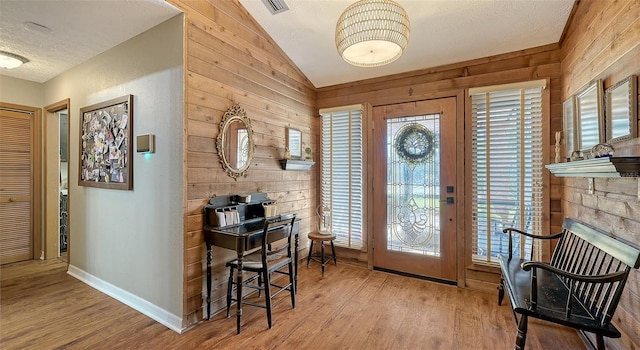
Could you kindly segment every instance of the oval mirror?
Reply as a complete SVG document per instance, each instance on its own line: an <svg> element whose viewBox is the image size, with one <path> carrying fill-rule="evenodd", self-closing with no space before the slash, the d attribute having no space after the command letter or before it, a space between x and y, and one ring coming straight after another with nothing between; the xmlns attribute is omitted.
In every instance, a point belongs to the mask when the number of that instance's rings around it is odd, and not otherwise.
<svg viewBox="0 0 640 350"><path fill-rule="evenodd" d="M237 180L238 177L245 176L252 160L254 147L253 136L250 121L246 116L244 109L238 103L225 112L220 125L220 131L216 139L216 145L222 166L225 171L230 176Z"/></svg>

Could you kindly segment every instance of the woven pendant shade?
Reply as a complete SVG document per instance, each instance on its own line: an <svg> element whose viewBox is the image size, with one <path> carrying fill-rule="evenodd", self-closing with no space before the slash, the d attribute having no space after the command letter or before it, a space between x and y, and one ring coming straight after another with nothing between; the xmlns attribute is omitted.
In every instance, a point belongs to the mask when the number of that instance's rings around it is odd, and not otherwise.
<svg viewBox="0 0 640 350"><path fill-rule="evenodd" d="M337 22L335 39L338 52L345 61L353 65L361 67L374 67L383 65L393 62L401 56L408 43L410 31L410 24L406 11L398 4L391 0L360 0L348 7L342 14Z"/></svg>

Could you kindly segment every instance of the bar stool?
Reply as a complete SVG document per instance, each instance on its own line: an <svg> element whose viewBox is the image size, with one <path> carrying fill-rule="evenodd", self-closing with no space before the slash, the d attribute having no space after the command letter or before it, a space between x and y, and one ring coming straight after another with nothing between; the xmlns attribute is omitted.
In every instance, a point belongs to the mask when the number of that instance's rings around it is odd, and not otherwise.
<svg viewBox="0 0 640 350"><path fill-rule="evenodd" d="M324 277L325 264L332 259L337 267L337 262L334 245L334 240L336 239L336 235L333 233L325 234L321 234L317 232L312 232L308 234L310 242L309 252L307 260L307 267L309 266L309 262L313 260L321 263L322 269L322 277ZM324 249L324 245L326 241L329 241L331 245L332 255L330 256L325 256ZM320 242L321 247L321 251L320 255L313 255L313 246L316 241Z"/></svg>

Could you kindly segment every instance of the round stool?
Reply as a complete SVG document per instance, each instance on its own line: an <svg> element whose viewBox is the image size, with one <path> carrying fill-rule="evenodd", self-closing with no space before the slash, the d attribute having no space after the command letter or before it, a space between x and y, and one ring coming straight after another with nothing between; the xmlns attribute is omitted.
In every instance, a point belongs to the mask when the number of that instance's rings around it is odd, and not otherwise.
<svg viewBox="0 0 640 350"><path fill-rule="evenodd" d="M308 234L310 242L309 252L307 260L307 267L309 266L309 262L313 260L321 263L322 269L322 278L324 275L325 266L328 261L333 260L335 265L337 266L337 262L334 245L333 241L336 239L336 235L333 233L325 234L321 234L317 232L312 232ZM324 247L324 242L329 241L331 245L332 255L330 256L325 256ZM319 241L321 246L321 251L320 255L314 255L313 250L314 242Z"/></svg>

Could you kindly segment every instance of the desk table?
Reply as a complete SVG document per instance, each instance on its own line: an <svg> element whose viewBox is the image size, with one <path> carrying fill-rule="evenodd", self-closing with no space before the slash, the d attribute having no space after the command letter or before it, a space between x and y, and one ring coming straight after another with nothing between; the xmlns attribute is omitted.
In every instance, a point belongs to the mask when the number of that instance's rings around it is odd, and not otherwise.
<svg viewBox="0 0 640 350"><path fill-rule="evenodd" d="M242 289L243 273L240 272L242 268L242 263L245 252L261 247L264 227L264 218L256 219L238 225L223 227L216 227L205 225L203 229L207 253L207 319L211 318L211 288L212 246L215 246L233 250L237 253L238 268L239 272L236 275L237 291L236 289L237 307L237 333L240 334L240 325L242 313ZM292 234L295 242L294 257L295 261L294 284L294 290L297 291L298 267L299 225L299 218L294 222ZM270 233L270 237L273 237L273 241L281 240L285 233L282 229L283 236Z"/></svg>

